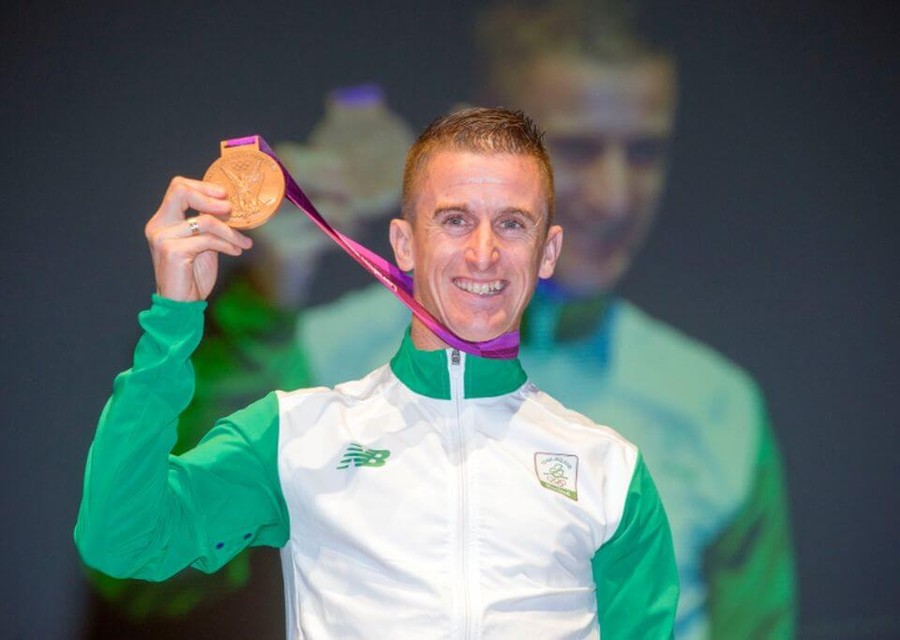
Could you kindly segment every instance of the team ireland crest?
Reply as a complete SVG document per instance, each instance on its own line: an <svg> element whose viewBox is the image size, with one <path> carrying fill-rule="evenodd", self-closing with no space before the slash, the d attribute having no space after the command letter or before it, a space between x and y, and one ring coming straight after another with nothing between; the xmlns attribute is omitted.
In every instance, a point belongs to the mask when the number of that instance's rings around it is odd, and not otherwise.
<svg viewBox="0 0 900 640"><path fill-rule="evenodd" d="M578 460L577 455L554 453L546 453L536 452L534 456L536 474L542 486L546 488L559 493L577 502L577 482Z"/></svg>

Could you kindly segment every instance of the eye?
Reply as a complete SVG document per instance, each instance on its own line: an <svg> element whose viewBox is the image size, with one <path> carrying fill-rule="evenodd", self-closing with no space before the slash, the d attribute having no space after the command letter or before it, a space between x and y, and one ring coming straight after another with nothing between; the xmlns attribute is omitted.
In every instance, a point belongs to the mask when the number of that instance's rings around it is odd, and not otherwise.
<svg viewBox="0 0 900 640"><path fill-rule="evenodd" d="M471 222L470 217L467 212L453 209L450 209L439 212L436 218L436 222L444 229L448 232L457 233L463 232L471 226Z"/></svg>
<svg viewBox="0 0 900 640"><path fill-rule="evenodd" d="M448 214L443 218L442 223L443 225L451 227L460 227L464 226L465 222L463 215L458 213L456 214Z"/></svg>
<svg viewBox="0 0 900 640"><path fill-rule="evenodd" d="M508 237L528 235L535 226L535 221L528 213L516 210L512 210L505 213L498 217L495 222L495 226L497 233Z"/></svg>
<svg viewBox="0 0 900 640"><path fill-rule="evenodd" d="M500 226L503 230L512 231L517 230L524 229L524 224L519 220L515 218L508 218L500 221Z"/></svg>

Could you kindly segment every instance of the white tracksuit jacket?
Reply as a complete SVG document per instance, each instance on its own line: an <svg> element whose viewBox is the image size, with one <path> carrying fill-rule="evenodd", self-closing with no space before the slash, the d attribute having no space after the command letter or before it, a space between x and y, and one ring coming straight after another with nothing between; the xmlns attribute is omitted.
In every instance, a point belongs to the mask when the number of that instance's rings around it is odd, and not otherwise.
<svg viewBox="0 0 900 640"><path fill-rule="evenodd" d="M677 577L668 526L658 495L636 448L613 431L568 410L529 383L518 361L487 360L451 351L417 351L406 336L394 360L360 380L328 388L275 393L219 422L196 448L181 456L170 456L177 417L190 400L194 381L189 358L202 333L203 303L177 303L159 298L140 318L144 328L132 369L119 376L91 447L75 540L87 563L115 576L163 579L187 565L213 572L249 544L282 547L288 638L669 638L677 599Z"/></svg>

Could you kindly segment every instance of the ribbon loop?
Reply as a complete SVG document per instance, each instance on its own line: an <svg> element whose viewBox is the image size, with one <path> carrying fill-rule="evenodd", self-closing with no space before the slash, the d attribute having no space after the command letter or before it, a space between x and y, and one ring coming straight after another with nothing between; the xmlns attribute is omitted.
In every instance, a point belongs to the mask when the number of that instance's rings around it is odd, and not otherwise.
<svg viewBox="0 0 900 640"><path fill-rule="evenodd" d="M285 178L285 196L327 235L397 297L430 330L450 346L476 356L497 359L508 359L517 357L519 347L519 332L510 332L487 341L476 342L465 340L455 335L418 302L414 299L412 278L392 263L335 229L324 219L269 146L261 136L249 136L223 141L223 149L257 143L259 149L271 157L280 166Z"/></svg>

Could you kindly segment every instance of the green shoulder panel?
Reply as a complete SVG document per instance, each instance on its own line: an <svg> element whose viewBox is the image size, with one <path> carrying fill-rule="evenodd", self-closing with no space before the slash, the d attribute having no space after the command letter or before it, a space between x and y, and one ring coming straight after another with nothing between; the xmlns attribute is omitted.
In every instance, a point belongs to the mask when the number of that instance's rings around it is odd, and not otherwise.
<svg viewBox="0 0 900 640"><path fill-rule="evenodd" d="M672 637L678 598L678 576L668 521L656 488L640 455L629 487L621 522L613 537L596 552L592 562L592 567L596 588L599 626L604 640L629 639L638 638L652 640Z"/></svg>

